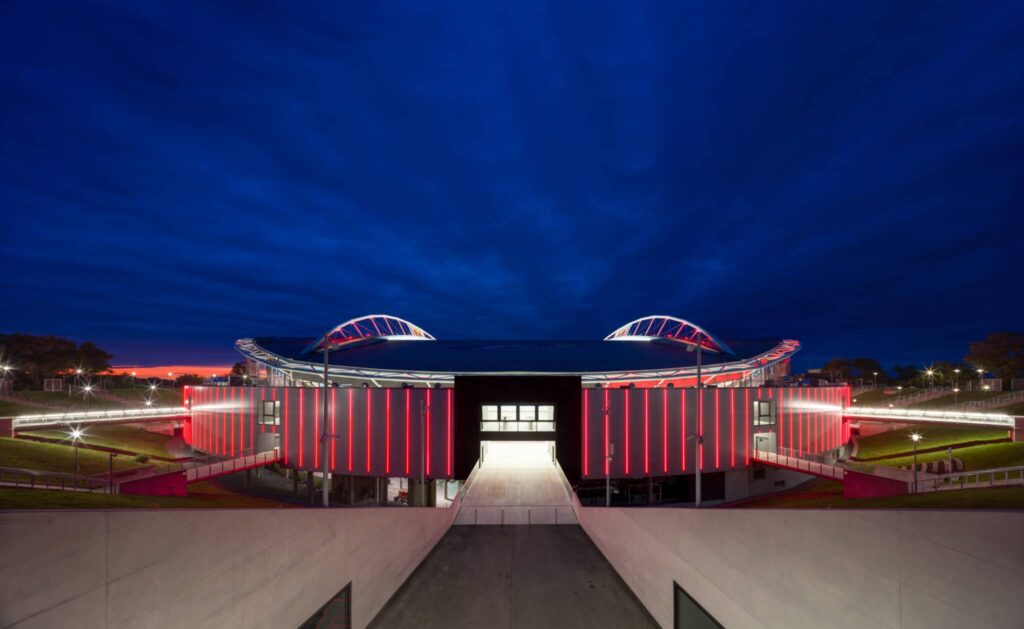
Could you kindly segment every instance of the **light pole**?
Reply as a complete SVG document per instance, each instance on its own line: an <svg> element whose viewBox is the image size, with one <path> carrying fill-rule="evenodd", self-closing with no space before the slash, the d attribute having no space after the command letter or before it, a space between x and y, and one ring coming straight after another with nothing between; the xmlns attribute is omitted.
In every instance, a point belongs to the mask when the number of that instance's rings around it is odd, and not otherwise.
<svg viewBox="0 0 1024 629"><path fill-rule="evenodd" d="M952 371L954 371L954 389L958 389L958 379L960 371L960 368L956 368Z"/></svg>
<svg viewBox="0 0 1024 629"><path fill-rule="evenodd" d="M977 372L979 376L979 389L983 389L983 383L984 377L983 379L984 370L983 368L979 368L978 367Z"/></svg>
<svg viewBox="0 0 1024 629"><path fill-rule="evenodd" d="M958 387L954 387L953 391L954 393L954 404L958 404L958 394L960 390Z"/></svg>
<svg viewBox="0 0 1024 629"><path fill-rule="evenodd" d="M420 478L419 488L420 498L420 507L426 507L425 473L426 439L426 414L429 410L424 398L420 405L420 439L421 443Z"/></svg>
<svg viewBox="0 0 1024 629"><path fill-rule="evenodd" d="M87 411L91 410L91 396L93 389L93 385L88 384L83 387L83 394L86 400L87 406Z"/></svg>
<svg viewBox="0 0 1024 629"><path fill-rule="evenodd" d="M874 370L873 375L873 389L877 389L877 380L878 372Z"/></svg>
<svg viewBox="0 0 1024 629"><path fill-rule="evenodd" d="M74 450L74 466L75 472L74 474L75 486L77 490L79 475L79 459L78 452L79 444L83 435L83 431L78 427L73 427L71 433Z"/></svg>
<svg viewBox="0 0 1024 629"><path fill-rule="evenodd" d="M914 465L913 463L914 470L913 493L918 493L918 463L917 458L918 446L918 442L922 439L922 435L918 433L912 433L910 436L914 445Z"/></svg>
<svg viewBox="0 0 1024 629"><path fill-rule="evenodd" d="M112 479L113 475L113 460L117 455L117 453L109 452L108 475L108 494L114 494Z"/></svg>
<svg viewBox="0 0 1024 629"><path fill-rule="evenodd" d="M695 442L695 457L696 465L695 488L695 508L700 508L701 504L702 485L701 476L701 472L700 457L704 440L703 435L699 432L698 434L687 437L688 440L692 438Z"/></svg>
<svg viewBox="0 0 1024 629"><path fill-rule="evenodd" d="M934 370L929 368L926 372L926 374L928 378L929 388L933 388L933 382Z"/></svg>

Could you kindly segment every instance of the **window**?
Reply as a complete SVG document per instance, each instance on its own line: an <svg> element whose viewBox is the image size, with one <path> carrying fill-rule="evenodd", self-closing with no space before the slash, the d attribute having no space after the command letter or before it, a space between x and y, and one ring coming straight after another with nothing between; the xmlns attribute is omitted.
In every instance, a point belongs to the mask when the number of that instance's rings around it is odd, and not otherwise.
<svg viewBox="0 0 1024 629"><path fill-rule="evenodd" d="M481 432L554 432L554 405L517 404L519 405L482 405L481 410Z"/></svg>
<svg viewBox="0 0 1024 629"><path fill-rule="evenodd" d="M264 400L262 405L259 423L265 425L280 425L280 401L274 400Z"/></svg>
<svg viewBox="0 0 1024 629"><path fill-rule="evenodd" d="M770 400L766 401L754 401L754 426L770 426L774 424L773 415L773 402Z"/></svg>
<svg viewBox="0 0 1024 629"><path fill-rule="evenodd" d="M723 626L683 589L677 583L673 582L674 588L674 628L679 629L722 629Z"/></svg>

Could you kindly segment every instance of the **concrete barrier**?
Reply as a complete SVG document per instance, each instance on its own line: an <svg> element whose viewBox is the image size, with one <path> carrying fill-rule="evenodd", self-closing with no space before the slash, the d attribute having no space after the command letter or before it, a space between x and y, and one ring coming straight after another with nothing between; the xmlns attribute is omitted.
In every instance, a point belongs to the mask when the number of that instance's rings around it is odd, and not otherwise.
<svg viewBox="0 0 1024 629"><path fill-rule="evenodd" d="M451 525L456 509L404 508L359 509L34 511L0 513L0 627L75 627L80 629L124 627L297 627L351 581L353 626L364 628Z"/></svg>
<svg viewBox="0 0 1024 629"><path fill-rule="evenodd" d="M683 509L578 507L580 524L661 626L673 626L673 581L678 583L725 627L819 628L824 627L918 629L1024 627L1024 535L1024 512L836 510Z"/></svg>

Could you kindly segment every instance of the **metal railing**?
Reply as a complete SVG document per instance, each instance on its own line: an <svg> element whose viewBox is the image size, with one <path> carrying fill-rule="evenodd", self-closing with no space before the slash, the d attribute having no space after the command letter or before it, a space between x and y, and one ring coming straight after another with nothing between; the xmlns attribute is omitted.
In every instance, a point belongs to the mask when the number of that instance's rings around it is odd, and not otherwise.
<svg viewBox="0 0 1024 629"><path fill-rule="evenodd" d="M950 410L944 411L913 409L866 407L853 406L843 409L843 415L847 417L870 419L888 419L909 421L986 426L1014 429L1015 424L1013 416L995 413L979 413Z"/></svg>
<svg viewBox="0 0 1024 629"><path fill-rule="evenodd" d="M108 482L91 477L66 473L22 468L0 467L0 486L26 487L36 489L70 490L79 491L93 491L107 487Z"/></svg>
<svg viewBox="0 0 1024 629"><path fill-rule="evenodd" d="M88 411L78 411L59 413L24 415L13 417L13 426L15 430L71 424L79 424L100 423L114 421L122 421L128 419L142 419L183 416L189 414L189 410L183 407L161 407L153 408Z"/></svg>
<svg viewBox="0 0 1024 629"><path fill-rule="evenodd" d="M951 407L955 409L982 408L996 408L1013 404L1019 401L1024 401L1024 391L1010 392L983 400L978 400L963 402Z"/></svg>
<svg viewBox="0 0 1024 629"><path fill-rule="evenodd" d="M843 481L845 473L843 468L816 461L773 453L761 450L755 450L753 458L757 461L791 469L826 478Z"/></svg>
<svg viewBox="0 0 1024 629"><path fill-rule="evenodd" d="M969 471L946 474L918 481L917 486L917 492L929 492L964 489L993 487L1024 484L1024 466L1016 466L1014 467L996 468L984 470Z"/></svg>
<svg viewBox="0 0 1024 629"><path fill-rule="evenodd" d="M281 459L279 449L243 457L221 461L206 465L188 468L186 470L186 482L194 482L252 468L270 464L278 461Z"/></svg>

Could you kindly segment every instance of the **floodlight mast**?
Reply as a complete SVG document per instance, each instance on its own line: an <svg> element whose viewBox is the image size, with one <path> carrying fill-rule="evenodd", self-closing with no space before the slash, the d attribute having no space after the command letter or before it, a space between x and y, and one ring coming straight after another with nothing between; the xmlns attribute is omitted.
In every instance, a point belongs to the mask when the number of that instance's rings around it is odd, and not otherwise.
<svg viewBox="0 0 1024 629"><path fill-rule="evenodd" d="M329 507L329 479L328 440L334 436L329 434L327 427L329 377L328 379L329 363L330 342L326 341L323 350L324 358L323 387L324 385L323 397L323 414L322 418L321 455L323 463L322 472L322 505L325 509Z"/></svg>

